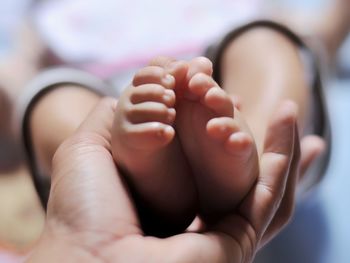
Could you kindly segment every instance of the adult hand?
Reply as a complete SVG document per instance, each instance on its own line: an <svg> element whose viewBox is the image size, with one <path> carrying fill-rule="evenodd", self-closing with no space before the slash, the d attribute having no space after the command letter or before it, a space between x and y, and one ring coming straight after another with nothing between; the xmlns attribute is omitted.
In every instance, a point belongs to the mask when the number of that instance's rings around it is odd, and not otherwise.
<svg viewBox="0 0 350 263"><path fill-rule="evenodd" d="M220 222L203 232L189 232L162 239L143 236L133 203L126 187L115 166L110 150L111 129L116 103L115 99L107 98L101 101L74 135L65 141L59 148L53 160L52 186L48 206L46 226L40 241L30 257L29 262L109 262L251 262L257 250L275 235L288 220L293 208L295 187L298 175L299 153L299 141L296 125L296 106L288 101L282 105L272 120L267 135L264 153L261 159L261 172L256 184L238 208Z"/></svg>

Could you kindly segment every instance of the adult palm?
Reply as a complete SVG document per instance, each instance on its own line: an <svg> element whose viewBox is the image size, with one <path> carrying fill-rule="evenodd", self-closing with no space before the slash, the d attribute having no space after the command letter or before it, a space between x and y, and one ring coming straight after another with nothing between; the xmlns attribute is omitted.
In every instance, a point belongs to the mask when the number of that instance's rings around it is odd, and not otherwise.
<svg viewBox="0 0 350 263"><path fill-rule="evenodd" d="M68 262L202 262L250 262L259 248L279 231L288 220L293 208L295 187L298 173L299 155L299 140L296 127L296 113L295 104L285 102L273 118L267 134L264 153L261 158L260 174L256 184L238 208L219 222L201 232L188 232L162 239L143 235L134 205L125 183L119 174L111 155L110 134L116 103L115 99L107 98L101 101L74 135L64 142L56 152L53 162L52 184L47 215L47 223L41 241L29 260L47 262L49 257L51 262L61 261Z"/></svg>

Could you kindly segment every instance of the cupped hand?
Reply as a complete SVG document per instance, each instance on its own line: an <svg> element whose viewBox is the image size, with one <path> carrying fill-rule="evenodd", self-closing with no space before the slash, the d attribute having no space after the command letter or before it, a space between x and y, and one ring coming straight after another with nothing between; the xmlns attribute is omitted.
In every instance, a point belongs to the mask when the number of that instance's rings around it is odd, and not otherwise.
<svg viewBox="0 0 350 263"><path fill-rule="evenodd" d="M271 121L266 140L264 153L261 159L261 171L256 184L238 208L218 223L201 232L189 232L161 239L143 235L132 199L130 197L127 186L119 174L111 155L110 134L116 103L111 97L101 101L91 113L75 134L65 141L56 152L53 162L52 184L48 208L46 226L40 241L29 259L30 262L105 262L251 262L259 248L274 236L286 223L290 217L294 202L294 196L299 164L299 141L296 125L296 106L290 102L283 103Z"/></svg>

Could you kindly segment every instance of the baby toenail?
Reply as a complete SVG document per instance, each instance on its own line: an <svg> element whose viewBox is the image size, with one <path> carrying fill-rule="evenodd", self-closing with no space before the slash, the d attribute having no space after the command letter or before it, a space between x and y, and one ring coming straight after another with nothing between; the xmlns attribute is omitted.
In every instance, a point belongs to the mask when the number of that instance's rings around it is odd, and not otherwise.
<svg viewBox="0 0 350 263"><path fill-rule="evenodd" d="M172 133L173 131L173 129L169 126L167 126L164 128L163 135L168 134L168 135Z"/></svg>
<svg viewBox="0 0 350 263"><path fill-rule="evenodd" d="M169 89L165 89L164 92L166 95L173 96L175 95L174 91Z"/></svg>
<svg viewBox="0 0 350 263"><path fill-rule="evenodd" d="M166 90L164 91L163 100L166 102L171 102L173 100L174 96L174 92L171 90Z"/></svg>
<svg viewBox="0 0 350 263"><path fill-rule="evenodd" d="M166 74L164 78L164 80L165 84L170 86L174 84L175 82L175 80L173 76L169 74Z"/></svg>

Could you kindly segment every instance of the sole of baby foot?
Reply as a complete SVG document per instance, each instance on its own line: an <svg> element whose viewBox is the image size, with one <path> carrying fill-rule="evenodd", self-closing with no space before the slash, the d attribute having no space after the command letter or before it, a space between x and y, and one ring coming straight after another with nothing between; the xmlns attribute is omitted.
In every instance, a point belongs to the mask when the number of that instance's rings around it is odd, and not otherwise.
<svg viewBox="0 0 350 263"><path fill-rule="evenodd" d="M199 72L193 76L183 99L177 103L177 111L176 128L185 152L194 173L200 204L200 212L203 218L208 220L222 214L232 211L248 192L253 184L258 173L258 159L255 144L248 127L234 106L232 100L214 81L210 76Z"/></svg>
<svg viewBox="0 0 350 263"><path fill-rule="evenodd" d="M113 126L112 145L113 156L118 166L123 173L133 195L145 235L159 236L163 237L183 232L193 220L196 210L196 193L191 172L173 127L176 113L174 108L175 102L175 94L173 90L175 80L160 67L150 66L139 71L134 77L133 84L123 93L117 106L115 121Z"/></svg>

